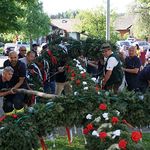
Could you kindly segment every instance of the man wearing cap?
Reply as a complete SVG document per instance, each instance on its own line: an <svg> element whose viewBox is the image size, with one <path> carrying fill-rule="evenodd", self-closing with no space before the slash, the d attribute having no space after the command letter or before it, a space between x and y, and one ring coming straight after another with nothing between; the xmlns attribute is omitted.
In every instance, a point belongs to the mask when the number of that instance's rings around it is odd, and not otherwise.
<svg viewBox="0 0 150 150"><path fill-rule="evenodd" d="M108 43L104 43L102 46L102 51L103 55L106 59L106 62L104 66L105 71L103 80L102 81L102 86L104 90L112 90L116 93L118 90L118 89L122 82L123 76L123 75L121 67L119 58L112 52L111 47Z"/></svg>

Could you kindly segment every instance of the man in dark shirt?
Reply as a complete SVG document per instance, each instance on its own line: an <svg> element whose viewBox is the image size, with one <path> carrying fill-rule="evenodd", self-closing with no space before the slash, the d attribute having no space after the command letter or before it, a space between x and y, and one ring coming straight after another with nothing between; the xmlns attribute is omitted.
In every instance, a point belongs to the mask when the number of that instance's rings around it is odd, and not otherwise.
<svg viewBox="0 0 150 150"><path fill-rule="evenodd" d="M125 62L125 68L123 68L123 71L125 71L125 77L127 84L127 88L129 91L134 90L136 90L138 87L138 77L137 79L140 69L141 65L140 60L136 55L136 50L134 46L131 46L128 51L129 51L129 57L126 57Z"/></svg>
<svg viewBox="0 0 150 150"><path fill-rule="evenodd" d="M16 52L15 51L11 51L9 54L9 59L4 62L4 67L11 66L14 70L13 76L11 80L10 81L11 83L10 88L12 88L12 92L14 89L23 88L27 88L27 85L25 80L26 74L26 68L24 63L22 63L19 59L18 61L18 56ZM11 97L5 100L4 103L3 107L5 112L8 113L12 112L14 109L15 107L16 112L22 112L24 109L24 105L25 95L23 94L18 93L14 94L14 97Z"/></svg>
<svg viewBox="0 0 150 150"><path fill-rule="evenodd" d="M138 77L139 83L138 83L140 91L144 93L148 88L150 83L150 65L148 65L139 73Z"/></svg>
<svg viewBox="0 0 150 150"><path fill-rule="evenodd" d="M9 87L10 82L9 82L11 79L13 75L13 73L14 71L12 67L5 67L2 73L2 75L0 75L0 90L3 89L8 89ZM7 91L0 91L0 97L6 96L13 93L11 92L13 91L9 90Z"/></svg>

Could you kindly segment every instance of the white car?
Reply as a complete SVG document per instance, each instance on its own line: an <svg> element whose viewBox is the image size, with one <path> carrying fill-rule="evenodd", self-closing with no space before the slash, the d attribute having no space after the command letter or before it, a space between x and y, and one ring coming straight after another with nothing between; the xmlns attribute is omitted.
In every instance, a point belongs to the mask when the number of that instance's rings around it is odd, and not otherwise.
<svg viewBox="0 0 150 150"><path fill-rule="evenodd" d="M123 41L117 41L116 45L120 50L123 46L130 47L131 43L129 41L125 41L121 40Z"/></svg>
<svg viewBox="0 0 150 150"><path fill-rule="evenodd" d="M142 48L146 51L150 49L150 44L148 42L144 41L137 41L133 43L134 47L137 43L141 49Z"/></svg>
<svg viewBox="0 0 150 150"><path fill-rule="evenodd" d="M19 52L19 48L22 46L26 47L26 49L30 47L29 43L20 41L17 41L15 45L15 47L14 52L15 50L18 54Z"/></svg>
<svg viewBox="0 0 150 150"><path fill-rule="evenodd" d="M4 46L3 53L4 55L8 55L11 50L12 52L15 48L15 43L6 43Z"/></svg>

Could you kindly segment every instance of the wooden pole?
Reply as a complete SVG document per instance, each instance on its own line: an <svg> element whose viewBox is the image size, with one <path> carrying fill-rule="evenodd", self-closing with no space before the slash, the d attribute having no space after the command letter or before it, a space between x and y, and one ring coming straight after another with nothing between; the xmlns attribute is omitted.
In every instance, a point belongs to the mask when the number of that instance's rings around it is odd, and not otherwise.
<svg viewBox="0 0 150 150"><path fill-rule="evenodd" d="M13 92L26 94L29 95L33 95L48 99L48 98L52 99L51 98L59 97L57 95L53 94L45 94L47 93L37 91L24 89L13 89ZM8 91L11 89L4 89L0 90L0 92L4 91Z"/></svg>

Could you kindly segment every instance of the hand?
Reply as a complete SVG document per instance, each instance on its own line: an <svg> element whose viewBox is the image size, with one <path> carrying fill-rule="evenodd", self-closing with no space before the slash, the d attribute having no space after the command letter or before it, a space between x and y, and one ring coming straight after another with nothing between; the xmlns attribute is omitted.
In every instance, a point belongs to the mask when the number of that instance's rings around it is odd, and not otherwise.
<svg viewBox="0 0 150 150"><path fill-rule="evenodd" d="M61 72L65 71L64 70L64 67L58 67L58 71Z"/></svg>
<svg viewBox="0 0 150 150"><path fill-rule="evenodd" d="M16 89L13 88L10 90L11 94L15 94L17 92L13 91Z"/></svg>
<svg viewBox="0 0 150 150"><path fill-rule="evenodd" d="M122 70L125 71L127 71L125 70L127 69L122 67Z"/></svg>

